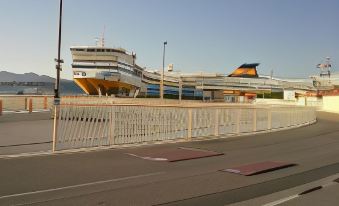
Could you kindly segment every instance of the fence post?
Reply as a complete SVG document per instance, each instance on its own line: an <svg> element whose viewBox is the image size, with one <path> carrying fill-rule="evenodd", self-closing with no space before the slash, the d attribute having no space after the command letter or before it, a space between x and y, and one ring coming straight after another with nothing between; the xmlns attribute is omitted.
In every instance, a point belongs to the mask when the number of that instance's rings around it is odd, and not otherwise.
<svg viewBox="0 0 339 206"><path fill-rule="evenodd" d="M215 129L214 134L215 136L219 136L219 119L218 116L219 118L218 114L219 112L217 108L215 110Z"/></svg>
<svg viewBox="0 0 339 206"><path fill-rule="evenodd" d="M268 110L268 114L267 125L267 129L270 130L272 129L272 110L271 106Z"/></svg>
<svg viewBox="0 0 339 206"><path fill-rule="evenodd" d="M45 109L46 111L47 107L47 96L45 96L44 99L43 105L43 109Z"/></svg>
<svg viewBox="0 0 339 206"><path fill-rule="evenodd" d="M32 99L29 99L29 113L32 113L33 109L33 103Z"/></svg>
<svg viewBox="0 0 339 206"><path fill-rule="evenodd" d="M192 137L192 108L189 108L188 111L188 126L187 124L188 131L187 140L190 141L191 141Z"/></svg>
<svg viewBox="0 0 339 206"><path fill-rule="evenodd" d="M113 106L109 106L111 107L110 112L110 133L109 146L111 146L115 144L114 138L115 126L115 114L113 108Z"/></svg>
<svg viewBox="0 0 339 206"><path fill-rule="evenodd" d="M60 109L60 105L55 105L54 108L54 114L53 131L52 148L52 152L55 152L56 150L56 144L58 133L59 116L60 114L59 115Z"/></svg>
<svg viewBox="0 0 339 206"><path fill-rule="evenodd" d="M0 117L2 114L3 108L3 104L1 99L0 101Z"/></svg>
<svg viewBox="0 0 339 206"><path fill-rule="evenodd" d="M238 109L236 117L236 134L239 134L240 132L240 121L241 113L241 109Z"/></svg>
<svg viewBox="0 0 339 206"><path fill-rule="evenodd" d="M253 131L256 132L257 130L257 110L255 107L253 110Z"/></svg>

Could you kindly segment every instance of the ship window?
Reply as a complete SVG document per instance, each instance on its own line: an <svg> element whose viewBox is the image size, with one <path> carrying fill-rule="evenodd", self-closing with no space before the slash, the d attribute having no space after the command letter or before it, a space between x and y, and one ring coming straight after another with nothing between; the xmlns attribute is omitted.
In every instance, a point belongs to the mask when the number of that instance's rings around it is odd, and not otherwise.
<svg viewBox="0 0 339 206"><path fill-rule="evenodd" d="M104 52L104 49L97 49L97 52Z"/></svg>
<svg viewBox="0 0 339 206"><path fill-rule="evenodd" d="M112 50L110 49L106 49L106 52L112 52Z"/></svg>
<svg viewBox="0 0 339 206"><path fill-rule="evenodd" d="M86 51L83 49L75 49L75 51Z"/></svg>
<svg viewBox="0 0 339 206"><path fill-rule="evenodd" d="M95 52L95 49L87 49L87 52Z"/></svg>

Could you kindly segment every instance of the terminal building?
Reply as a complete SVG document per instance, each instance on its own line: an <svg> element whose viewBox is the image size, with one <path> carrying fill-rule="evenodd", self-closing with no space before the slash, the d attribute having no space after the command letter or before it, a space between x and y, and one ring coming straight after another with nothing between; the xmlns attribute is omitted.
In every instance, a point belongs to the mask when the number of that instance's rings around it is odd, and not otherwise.
<svg viewBox="0 0 339 206"><path fill-rule="evenodd" d="M268 76L259 76L257 71L258 63L253 64L243 64L237 68L229 75L214 73L210 73L200 72L188 74L179 73L171 71L165 72L164 79L164 95L168 98L177 98L181 94L183 99L200 99L217 101L236 102L247 102L259 97L263 98L267 97L284 98L284 90L294 90L301 93L308 91L309 92L315 90L310 79L290 80L279 79ZM146 88L140 92L140 96L159 97L160 91L160 75L155 72L144 72L142 81L146 84Z"/></svg>

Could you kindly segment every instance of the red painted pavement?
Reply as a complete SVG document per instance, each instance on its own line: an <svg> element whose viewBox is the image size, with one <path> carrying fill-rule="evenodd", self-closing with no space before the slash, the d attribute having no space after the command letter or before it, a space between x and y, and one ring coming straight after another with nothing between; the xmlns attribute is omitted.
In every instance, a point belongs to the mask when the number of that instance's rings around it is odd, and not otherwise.
<svg viewBox="0 0 339 206"><path fill-rule="evenodd" d="M270 161L265 161L267 162L262 162L251 164L243 165L236 167L223 170L222 171L234 173L243 175L247 176L254 175L258 174L272 171L288 167L294 166L297 164L291 163L278 162Z"/></svg>
<svg viewBox="0 0 339 206"><path fill-rule="evenodd" d="M223 153L215 152L213 151L203 150L192 148L144 148L139 150L128 153L130 155L138 157L149 160L160 161L164 161L173 162L187 160L200 158L216 156L223 155Z"/></svg>

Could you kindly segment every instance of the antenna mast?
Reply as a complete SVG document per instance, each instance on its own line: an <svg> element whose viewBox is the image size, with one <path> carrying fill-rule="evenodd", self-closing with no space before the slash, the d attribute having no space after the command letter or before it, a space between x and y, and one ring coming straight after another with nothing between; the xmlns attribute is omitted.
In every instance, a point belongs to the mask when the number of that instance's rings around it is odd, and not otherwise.
<svg viewBox="0 0 339 206"><path fill-rule="evenodd" d="M104 47L105 43L105 36L104 38L105 34L105 30L106 26L104 24L104 27L102 35L100 40L101 42L100 43L101 47Z"/></svg>
<svg viewBox="0 0 339 206"><path fill-rule="evenodd" d="M105 45L105 30L106 26L104 24L104 28L102 33L100 37L96 37L95 40L97 48L98 47L104 47Z"/></svg>

